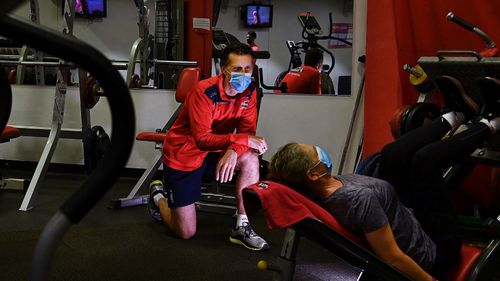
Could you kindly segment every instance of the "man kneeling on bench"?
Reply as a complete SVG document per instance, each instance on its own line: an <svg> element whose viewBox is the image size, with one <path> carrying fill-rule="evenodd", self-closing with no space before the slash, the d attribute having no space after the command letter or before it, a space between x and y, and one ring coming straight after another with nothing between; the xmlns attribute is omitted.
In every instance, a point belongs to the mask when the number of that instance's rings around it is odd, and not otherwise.
<svg viewBox="0 0 500 281"><path fill-rule="evenodd" d="M349 230L365 237L374 253L384 261L405 274L413 280L435 280L442 277L444 272L457 263L460 256L461 241L457 236L456 219L449 192L446 188L442 177L444 169L458 163L470 156L472 152L494 133L500 129L500 112L499 103L494 101L500 100L500 86L497 92L482 93L493 95L484 98L493 102L486 104L482 114L482 118L478 118L478 106L457 98L450 100L445 95L445 106L450 110L429 124L409 132L383 148L380 158L378 178L352 174L331 176L332 164L327 153L320 147L306 144L290 143L284 146L272 157L269 167L270 179L287 185L321 205ZM482 119L466 130L447 138L442 139L448 132L463 122L471 119Z"/></svg>

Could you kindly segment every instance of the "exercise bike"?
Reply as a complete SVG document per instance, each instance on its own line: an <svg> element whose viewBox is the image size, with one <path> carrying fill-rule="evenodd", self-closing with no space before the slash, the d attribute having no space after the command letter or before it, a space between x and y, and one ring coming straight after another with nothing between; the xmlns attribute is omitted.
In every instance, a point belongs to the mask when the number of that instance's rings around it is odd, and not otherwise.
<svg viewBox="0 0 500 281"><path fill-rule="evenodd" d="M290 54L290 59L288 69L280 73L275 80L275 86L279 86L282 80L289 71L294 68L300 67L302 63L301 55L311 48L319 48L331 58L331 65L324 65L321 71L322 90L322 94L335 94L332 80L329 74L332 72L335 65L335 58L332 52L318 43L319 40L327 40L331 39L339 41L349 46L352 46L352 42L332 35L332 14L329 13L329 35L321 36L324 33L321 27L313 15L309 12L307 12L298 14L298 19L302 27L301 35L303 40L297 42L290 40L285 41Z"/></svg>

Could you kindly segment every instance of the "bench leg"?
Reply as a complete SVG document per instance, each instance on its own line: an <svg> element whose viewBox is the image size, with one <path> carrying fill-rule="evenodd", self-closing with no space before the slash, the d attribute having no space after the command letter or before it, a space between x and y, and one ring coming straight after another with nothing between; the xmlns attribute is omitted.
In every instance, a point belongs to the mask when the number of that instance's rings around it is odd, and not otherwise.
<svg viewBox="0 0 500 281"><path fill-rule="evenodd" d="M139 205L148 204L148 195L140 196L136 196L137 192L144 186L147 186L155 174L159 167L162 162L162 155L160 151L155 157L152 162L150 166L143 174L134 187L130 192L127 197L116 199L111 200L110 204L108 208L112 209L132 206Z"/></svg>

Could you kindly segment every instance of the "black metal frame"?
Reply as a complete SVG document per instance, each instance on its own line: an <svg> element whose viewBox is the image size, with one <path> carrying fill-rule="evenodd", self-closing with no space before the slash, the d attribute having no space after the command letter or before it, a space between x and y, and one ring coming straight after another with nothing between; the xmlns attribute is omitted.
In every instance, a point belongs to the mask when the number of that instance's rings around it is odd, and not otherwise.
<svg viewBox="0 0 500 281"><path fill-rule="evenodd" d="M339 41L348 45L352 47L352 42L348 41L344 39L329 35L325 36L319 36L314 33L309 31L306 24L301 21L299 15L299 22L304 25L301 34L303 39L307 41L301 42L301 46L306 53L309 48L318 47L330 56L332 62L329 68L326 72L329 76L332 71L335 65L335 58L332 52L327 49L321 45L316 42L319 40L324 40L331 39ZM329 34L331 34L332 20L332 15L333 14L329 13ZM308 16L313 17L312 14Z"/></svg>
<svg viewBox="0 0 500 281"><path fill-rule="evenodd" d="M135 120L134 109L130 93L121 76L108 59L100 52L88 44L73 37L67 36L47 28L31 24L23 20L15 18L7 13L23 2L14 0L4 0L0 6L0 34L4 36L48 53L55 54L62 59L73 62L90 72L98 79L108 98L111 113L112 129L113 127L110 149L106 153L94 172L90 175L77 191L69 197L45 227L37 244L33 257L31 280L43 280L48 279L52 258L60 240L73 223L78 223L107 191L112 187L128 160L133 145L135 130Z"/></svg>
<svg viewBox="0 0 500 281"><path fill-rule="evenodd" d="M3 131L8 122L10 116L12 103L12 91L10 85L6 75L3 69L0 69L0 135Z"/></svg>

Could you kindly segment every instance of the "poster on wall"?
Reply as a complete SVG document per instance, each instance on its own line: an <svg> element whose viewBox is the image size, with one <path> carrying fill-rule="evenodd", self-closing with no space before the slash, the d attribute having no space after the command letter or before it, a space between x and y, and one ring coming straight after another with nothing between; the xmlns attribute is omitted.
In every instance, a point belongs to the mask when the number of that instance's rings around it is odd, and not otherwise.
<svg viewBox="0 0 500 281"><path fill-rule="evenodd" d="M332 23L332 27L331 29L332 31L330 35L331 36L342 39L353 42L352 41L352 30L353 28L352 23ZM328 47L331 48L349 48L352 47L340 41L332 39L330 39L328 43Z"/></svg>

